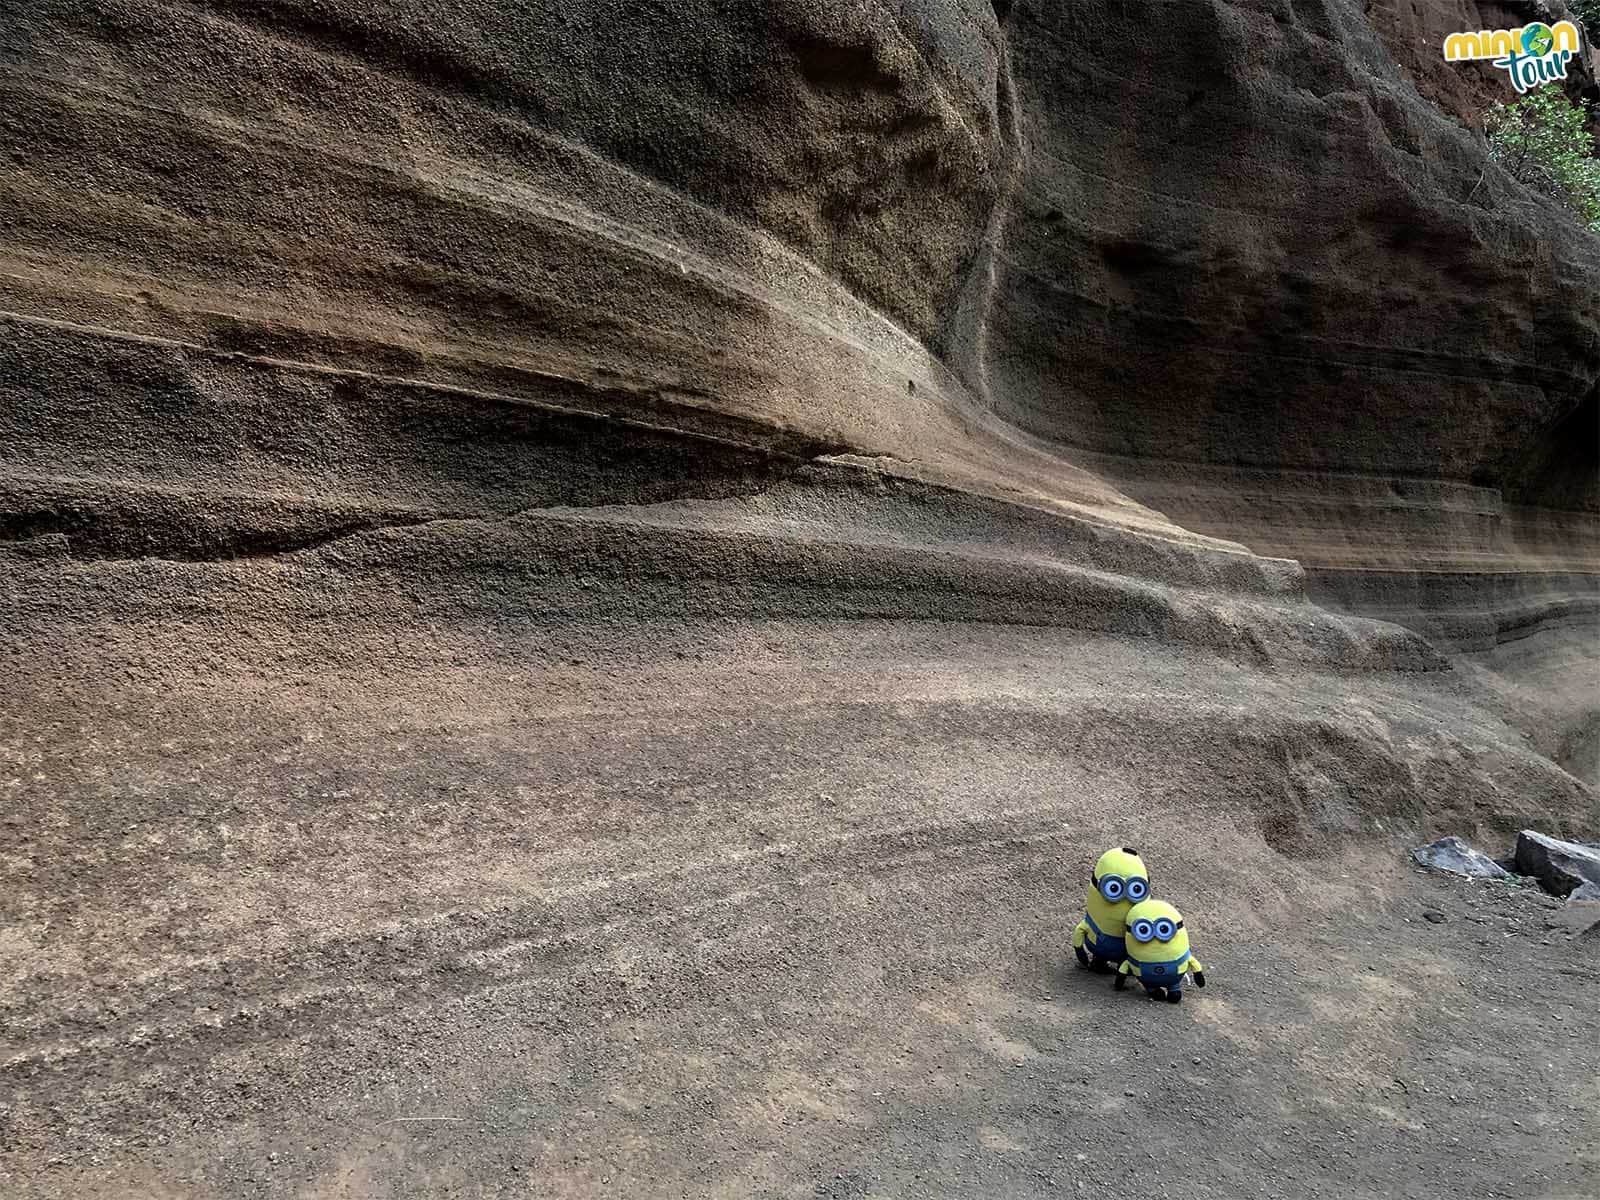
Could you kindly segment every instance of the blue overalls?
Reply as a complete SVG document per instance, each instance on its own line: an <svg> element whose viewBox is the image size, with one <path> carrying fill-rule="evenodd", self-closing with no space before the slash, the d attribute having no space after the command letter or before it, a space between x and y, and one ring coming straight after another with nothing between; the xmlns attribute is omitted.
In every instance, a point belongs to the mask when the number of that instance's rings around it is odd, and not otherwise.
<svg viewBox="0 0 1600 1200"><path fill-rule="evenodd" d="M1186 973L1183 968L1192 955L1187 951L1177 959L1158 962L1145 962L1135 959L1129 959L1133 966L1133 971L1147 990L1159 987L1175 992L1181 990Z"/></svg>
<svg viewBox="0 0 1600 1200"><path fill-rule="evenodd" d="M1096 923L1091 915L1086 912L1084 919L1090 931L1087 941L1090 952L1097 957L1119 963L1126 958L1126 942L1124 937L1113 937L1104 933Z"/></svg>

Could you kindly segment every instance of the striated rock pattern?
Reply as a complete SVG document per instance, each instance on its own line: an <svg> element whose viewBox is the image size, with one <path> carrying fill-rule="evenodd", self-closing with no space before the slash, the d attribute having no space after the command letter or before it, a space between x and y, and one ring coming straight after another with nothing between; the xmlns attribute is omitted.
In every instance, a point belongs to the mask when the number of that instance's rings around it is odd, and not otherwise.
<svg viewBox="0 0 1600 1200"><path fill-rule="evenodd" d="M647 526L662 555L702 539L796 538L799 579L815 538L911 589L949 586L925 548L1052 581L1157 597L1156 627L1321 661L1437 663L1439 648L1484 653L1494 685L1555 759L1592 781L1596 726L1589 646L1600 609L1600 242L1488 162L1480 136L1457 119L1481 91L1446 89L1425 48L1442 25L1515 21L1518 5L1357 6L1344 0L1060 5L1017 3L582 5L283 3L37 0L9 11L0 41L0 542L33 563L152 557L193 562L276 555L376 528L582 510ZM1196 586L1295 606L1224 635L1183 619ZM1433 646L1353 625L1329 647L1325 606L1408 625ZM724 502L773 490L778 516L742 527ZM842 592L807 587L805 609L860 611ZM737 611L789 613L781 582ZM1545 650L1494 654L1537 633ZM891 569L884 546L922 547Z"/></svg>
<svg viewBox="0 0 1600 1200"><path fill-rule="evenodd" d="M422 514L495 511L563 501L562 468L515 463L528 404L597 413L789 454L850 453L928 478L1174 532L1166 522L1303 562L1319 595L1477 645L1593 605L1600 265L1593 239L1487 165L1480 142L1418 93L1390 50L1417 64L1435 23L1509 21L1511 6L1440 5L1423 25L1342 3L761 5L715 7L214 3L27 4L3 28L1 231L8 534L74 533L81 545L199 555ZM650 498L674 489L680 472L625 453L618 473L648 475Z"/></svg>
<svg viewBox="0 0 1600 1200"><path fill-rule="evenodd" d="M1368 1112L1374 1061L1419 1078L1466 1047L1489 1092L1518 1087L1521 1047L1569 1052L1548 1006L1586 996L1529 897L1497 893L1496 962L1407 920L1443 885L1404 864L1403 849L1448 832L1487 843L1529 826L1582 840L1600 825L1600 241L1490 163L1473 123L1494 79L1440 66L1428 43L1451 25L1520 23L1518 3L1362 0L0 0L0 1094L0 1179L24 1196L498 1194L555 1180L557 1195L1061 1195L1061 1112L1101 1111L1119 1043L1061 1022L1060 915L1080 902L1079 843L1131 836L1188 885L1239 985L1193 1026L1210 1096L1198 1125L1172 1104L1144 1112L1153 1142L1226 1167L1213 1195L1253 1194L1291 1174L1307 1195L1385 1194L1419 1165L1407 1130L1379 1131L1354 1155L1309 1095ZM1594 1163L1523 1138L1484 1162L1442 1147L1424 1167L1446 1192L1583 1190ZM1408 1095L1414 1120L1500 1146L1504 1113L1451 1101ZM1593 1145L1588 1097L1554 1090L1527 1123ZM1141 1171L1120 1129L1090 1152L1097 1175ZM1450 1000L1446 1024L1410 966L1420 961Z"/></svg>
<svg viewBox="0 0 1600 1200"><path fill-rule="evenodd" d="M983 368L1007 418L1052 442L1094 452L1082 459L1182 524L1302 561L1319 596L1425 626L1454 642L1483 646L1541 620L1594 611L1595 514L1600 508L1600 288L1594 238L1525 197L1486 161L1477 138L1421 102L1363 16L1345 4L1294 6L1175 5L1139 28L1140 51L1117 70L1097 59L1073 69L1084 48L1118 40L1118 11L1097 5L1017 10L1010 26L1013 70L1035 131L1004 236L1005 252ZM1462 10L1442 20L1507 22L1505 13Z"/></svg>
<svg viewBox="0 0 1600 1200"><path fill-rule="evenodd" d="M1086 530L1069 540L1158 549L1063 560L1164 583L1261 574L1241 553L1296 560L1290 593L1410 626L1444 646L1486 651L1540 630L1582 656L1596 626L1600 493L1600 251L1594 238L1487 162L1480 137L1457 120L1487 88L1482 67L1458 88L1428 49L1442 27L1526 20L1520 5L1239 2L573 5L35 1L8 11L0 43L0 541L61 537L73 557L223 558L285 551L365 528L565 506L634 505L741 494L822 457L837 480L893 475L1042 510ZM1562 761L1588 761L1595 719L1589 688L1541 669L1526 685L1558 702ZM827 516L828 535L848 543L858 534Z"/></svg>

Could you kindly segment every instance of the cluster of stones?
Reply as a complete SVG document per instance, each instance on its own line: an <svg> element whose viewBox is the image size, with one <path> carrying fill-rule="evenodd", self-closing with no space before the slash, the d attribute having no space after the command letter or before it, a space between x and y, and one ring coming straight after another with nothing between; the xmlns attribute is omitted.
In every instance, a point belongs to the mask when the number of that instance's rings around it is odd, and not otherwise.
<svg viewBox="0 0 1600 1200"><path fill-rule="evenodd" d="M1446 837L1412 850L1412 857L1422 865L1470 877L1507 879L1522 876L1534 879L1549 893L1577 901L1600 901L1600 845L1563 840L1530 830L1523 830L1519 835L1513 855L1496 861L1458 837Z"/></svg>

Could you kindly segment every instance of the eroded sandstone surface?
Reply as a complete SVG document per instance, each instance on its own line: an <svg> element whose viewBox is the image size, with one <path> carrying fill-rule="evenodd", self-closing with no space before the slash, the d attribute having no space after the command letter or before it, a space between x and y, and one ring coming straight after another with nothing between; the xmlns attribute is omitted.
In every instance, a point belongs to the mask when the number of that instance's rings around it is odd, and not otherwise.
<svg viewBox="0 0 1600 1200"><path fill-rule="evenodd" d="M1294 1195L1583 1194L1596 1178L1592 931L1547 924L1540 899L1408 874L1403 848L1436 835L1600 834L1600 240L1492 164L1473 122L1495 80L1436 63L1439 30L1523 23L1534 5L1270 0L576 4L30 0L0 6L0 903L0 1189L8 1195L1053 1195L1148 1168L1150 1153L1196 1157L1194 1195ZM1166 1025L1061 967L1087 864L1108 841L1137 837L1190 911L1215 986ZM1191 1069L1212 1100L1174 1103L1145 1077ZM1579 1066L1530 1082L1514 1046ZM1528 1132L1509 1142L1497 1099L1513 1095Z"/></svg>

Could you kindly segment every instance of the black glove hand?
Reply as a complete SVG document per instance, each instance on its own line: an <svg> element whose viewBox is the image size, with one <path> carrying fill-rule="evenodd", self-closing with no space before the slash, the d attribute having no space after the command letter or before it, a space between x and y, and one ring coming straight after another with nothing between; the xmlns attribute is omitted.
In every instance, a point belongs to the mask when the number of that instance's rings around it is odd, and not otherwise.
<svg viewBox="0 0 1600 1200"><path fill-rule="evenodd" d="M1193 978L1196 986L1202 988L1205 986L1205 979L1203 971L1194 971Z"/></svg>

